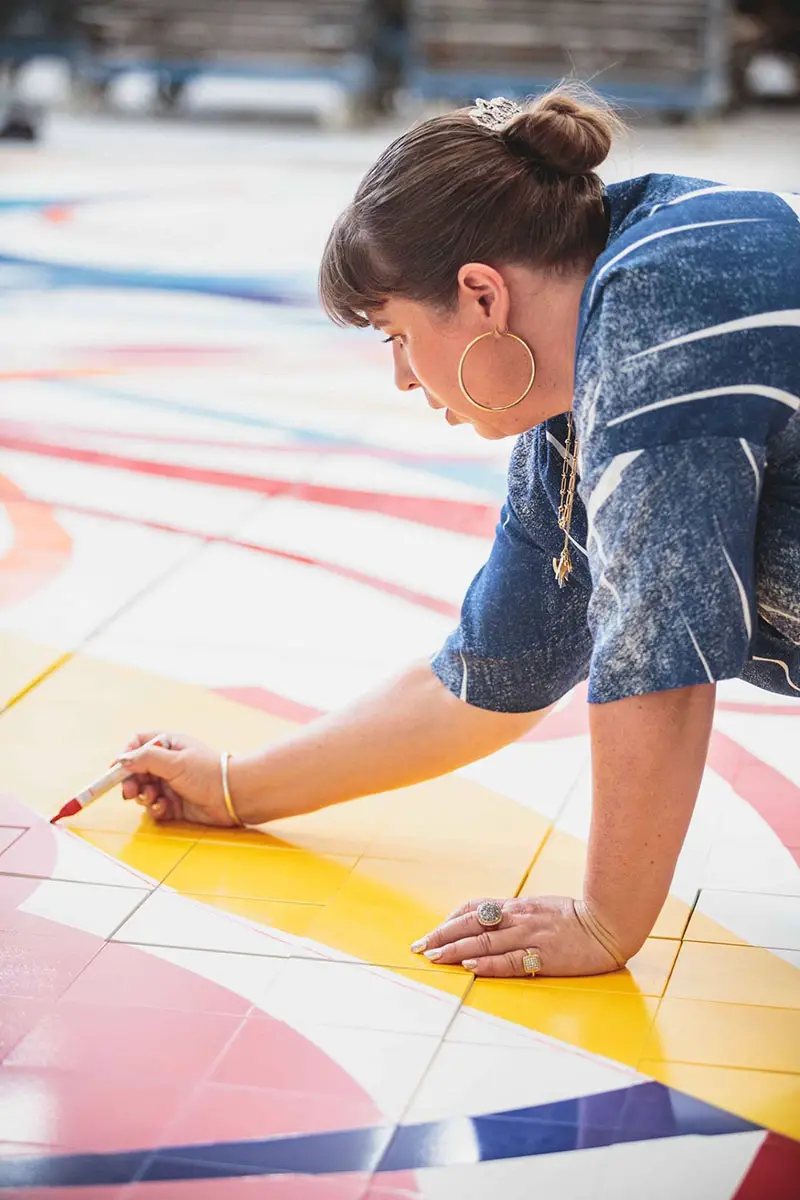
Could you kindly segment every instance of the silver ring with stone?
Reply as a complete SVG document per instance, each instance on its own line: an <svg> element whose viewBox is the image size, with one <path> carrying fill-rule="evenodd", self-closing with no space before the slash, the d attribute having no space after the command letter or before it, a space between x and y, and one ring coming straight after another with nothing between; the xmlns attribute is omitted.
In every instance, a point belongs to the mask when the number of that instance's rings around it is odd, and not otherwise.
<svg viewBox="0 0 800 1200"><path fill-rule="evenodd" d="M503 910L501 906L493 901L484 901L476 908L476 915L479 922L484 928L491 928L501 924L503 917Z"/></svg>

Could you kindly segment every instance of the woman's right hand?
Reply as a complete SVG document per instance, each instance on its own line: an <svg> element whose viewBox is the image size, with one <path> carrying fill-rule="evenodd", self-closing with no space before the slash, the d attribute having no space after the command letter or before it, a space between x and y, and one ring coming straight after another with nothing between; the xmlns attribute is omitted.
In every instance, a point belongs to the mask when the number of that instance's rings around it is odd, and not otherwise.
<svg viewBox="0 0 800 1200"><path fill-rule="evenodd" d="M224 801L220 755L196 739L179 734L169 733L169 748L143 746L162 731L137 732L117 761L131 770L122 785L123 797L128 800L137 799L157 822L180 820L212 826L233 827L237 824L229 817Z"/></svg>

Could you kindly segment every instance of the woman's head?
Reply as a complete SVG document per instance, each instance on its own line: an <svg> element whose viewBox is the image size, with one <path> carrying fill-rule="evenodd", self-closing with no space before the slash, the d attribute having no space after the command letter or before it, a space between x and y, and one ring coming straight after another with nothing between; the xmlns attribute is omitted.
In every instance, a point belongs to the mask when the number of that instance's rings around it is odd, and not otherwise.
<svg viewBox="0 0 800 1200"><path fill-rule="evenodd" d="M559 89L524 106L491 104L426 120L390 144L363 179L353 201L334 224L319 272L321 299L329 315L340 324L385 326L393 339L398 387L423 387L433 407L449 407L453 421L468 419L489 437L514 433L542 419L541 407L571 365L574 336L552 338L574 306L590 266L606 244L607 230L601 183L594 170L607 156L617 119L598 101L579 99L574 89ZM516 332L528 342L537 360L537 381L525 403L502 414L486 413L469 404L458 387L458 361L469 340L493 329ZM469 355L470 394L498 408L515 397L502 387L523 391L531 369L525 350L510 339L485 338Z"/></svg>

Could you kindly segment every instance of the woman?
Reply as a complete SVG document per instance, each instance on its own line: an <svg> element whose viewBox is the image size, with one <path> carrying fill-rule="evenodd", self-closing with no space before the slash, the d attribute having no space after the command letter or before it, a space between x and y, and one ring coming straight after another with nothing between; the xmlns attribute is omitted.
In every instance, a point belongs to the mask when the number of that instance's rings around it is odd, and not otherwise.
<svg viewBox="0 0 800 1200"><path fill-rule="evenodd" d="M148 732L131 742L125 797L138 796L159 821L178 817L213 824L257 823L432 778L489 754L522 736L572 687L588 676L593 772L593 811L584 896L470 902L414 947L440 963L460 963L479 976L586 975L618 969L642 945L662 907L697 796L708 748L717 680L740 677L770 691L800 696L800 203L796 197L723 188L705 181L653 175L604 188L594 170L608 154L614 125L607 111L561 90L523 108L499 99L427 121L392 143L373 166L332 231L321 268L321 299L334 321L381 328L391 343L398 388L420 391L451 425L469 422L483 438L519 436L510 463L509 490L489 560L468 590L459 627L436 657L343 712L318 721L281 745L229 762L189 739L175 738L173 750L136 751Z"/></svg>

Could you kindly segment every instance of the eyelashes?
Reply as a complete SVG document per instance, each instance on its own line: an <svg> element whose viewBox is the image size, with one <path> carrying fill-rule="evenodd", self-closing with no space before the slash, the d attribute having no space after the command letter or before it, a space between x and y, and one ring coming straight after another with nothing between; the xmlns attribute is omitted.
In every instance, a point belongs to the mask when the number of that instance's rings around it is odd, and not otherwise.
<svg viewBox="0 0 800 1200"><path fill-rule="evenodd" d="M382 343L385 344L393 342L397 339L392 335L385 338L381 339Z"/></svg>

